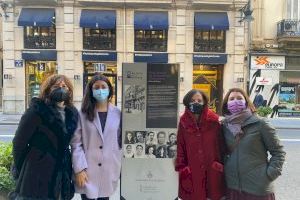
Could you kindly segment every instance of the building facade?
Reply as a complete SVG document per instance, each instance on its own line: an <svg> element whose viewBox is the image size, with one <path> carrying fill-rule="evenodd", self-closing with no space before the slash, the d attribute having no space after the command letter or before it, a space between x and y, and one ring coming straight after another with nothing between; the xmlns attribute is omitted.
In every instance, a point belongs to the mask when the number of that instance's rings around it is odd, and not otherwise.
<svg viewBox="0 0 300 200"><path fill-rule="evenodd" d="M300 0L280 0L276 1L260 0L253 0L254 20L252 23L252 38L250 68L250 76L248 77L250 81L249 89L252 99L256 97L255 90L263 96L265 104L273 109L273 111L270 117L285 117L300 118Z"/></svg>
<svg viewBox="0 0 300 200"><path fill-rule="evenodd" d="M190 88L198 88L204 90L210 98L210 107L219 112L224 93L231 87L241 87L246 88L245 74L247 73L245 58L247 46L247 28L244 23L240 22L241 16L240 9L248 2L244 0L211 0L207 1L193 0L117 0L110 1L98 0L50 0L46 1L34 0L16 0L6 2L10 4L5 11L8 17L3 18L3 78L3 112L8 113L23 113L30 102L31 98L39 94L40 83L51 74L64 74L74 83L74 100L76 105L80 105L85 86L87 82L95 72L101 72L110 77L115 89L114 102L121 106L122 63L144 62L153 63L180 63L180 100Z"/></svg>

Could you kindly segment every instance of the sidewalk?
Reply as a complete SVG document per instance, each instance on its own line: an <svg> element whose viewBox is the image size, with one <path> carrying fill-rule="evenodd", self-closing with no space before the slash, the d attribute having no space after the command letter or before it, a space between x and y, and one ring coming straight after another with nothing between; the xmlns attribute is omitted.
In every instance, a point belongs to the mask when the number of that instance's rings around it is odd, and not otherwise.
<svg viewBox="0 0 300 200"><path fill-rule="evenodd" d="M20 120L22 115L17 115L3 114L1 111L0 114L0 125L18 125L18 124Z"/></svg>
<svg viewBox="0 0 300 200"><path fill-rule="evenodd" d="M291 118L269 118L270 121L276 128L281 129L300 129L300 117L299 119ZM18 125L22 115L11 115L3 114L1 111L0 114L0 125Z"/></svg>

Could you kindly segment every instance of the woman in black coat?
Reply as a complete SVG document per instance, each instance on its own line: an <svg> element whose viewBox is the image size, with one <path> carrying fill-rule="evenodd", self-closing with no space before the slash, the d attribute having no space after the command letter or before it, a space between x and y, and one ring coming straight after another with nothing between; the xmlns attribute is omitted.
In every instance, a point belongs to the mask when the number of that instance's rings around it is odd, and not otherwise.
<svg viewBox="0 0 300 200"><path fill-rule="evenodd" d="M78 114L76 108L72 105L73 89L72 85L68 79L62 75L52 75L42 84L39 98L33 98L29 107L22 117L13 140L13 153L15 165L17 173L17 184L16 191L18 200L59 200L70 200L74 195L74 186L71 177L72 173L71 156L69 148L69 143L74 132L77 126Z"/></svg>

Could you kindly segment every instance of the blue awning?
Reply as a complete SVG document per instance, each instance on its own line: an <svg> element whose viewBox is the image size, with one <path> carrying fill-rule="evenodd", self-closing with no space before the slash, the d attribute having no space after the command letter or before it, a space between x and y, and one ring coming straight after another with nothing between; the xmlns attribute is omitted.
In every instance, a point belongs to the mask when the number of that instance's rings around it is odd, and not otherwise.
<svg viewBox="0 0 300 200"><path fill-rule="evenodd" d="M137 11L136 13L135 11L134 22L134 29L137 30L167 30L169 26L168 17L168 12L145 12Z"/></svg>
<svg viewBox="0 0 300 200"><path fill-rule="evenodd" d="M194 54L193 57L193 63L196 64L226 64L227 62L227 54Z"/></svg>
<svg viewBox="0 0 300 200"><path fill-rule="evenodd" d="M138 62L153 63L168 63L168 53L135 53L134 56L134 62Z"/></svg>
<svg viewBox="0 0 300 200"><path fill-rule="evenodd" d="M117 61L117 52L105 52L89 51L83 51L82 54L82 60L85 61Z"/></svg>
<svg viewBox="0 0 300 200"><path fill-rule="evenodd" d="M89 28L112 29L115 29L116 27L116 12L111 10L82 10L81 14L80 23L80 27Z"/></svg>
<svg viewBox="0 0 300 200"><path fill-rule="evenodd" d="M228 16L226 12L198 12L200 13L195 13L195 29L206 30L228 30L229 28L229 23Z"/></svg>
<svg viewBox="0 0 300 200"><path fill-rule="evenodd" d="M21 26L31 26L48 27L53 26L55 23L55 9L49 8L23 8L20 15L18 22L18 25Z"/></svg>
<svg viewBox="0 0 300 200"><path fill-rule="evenodd" d="M38 60L43 61L56 61L57 59L57 51L55 50L25 50L23 51L22 52L22 59L30 61L34 61Z"/></svg>

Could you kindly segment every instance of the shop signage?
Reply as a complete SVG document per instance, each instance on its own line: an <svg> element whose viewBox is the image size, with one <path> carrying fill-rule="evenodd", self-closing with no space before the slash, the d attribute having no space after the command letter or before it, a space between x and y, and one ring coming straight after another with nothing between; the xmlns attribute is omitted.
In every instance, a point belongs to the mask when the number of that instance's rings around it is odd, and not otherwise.
<svg viewBox="0 0 300 200"><path fill-rule="evenodd" d="M12 75L10 74L5 74L4 73L3 78L7 80L8 79L12 79Z"/></svg>
<svg viewBox="0 0 300 200"><path fill-rule="evenodd" d="M285 69L285 56L256 56L252 55L251 58L251 69L257 69L274 70L281 70Z"/></svg>
<svg viewBox="0 0 300 200"><path fill-rule="evenodd" d="M151 63L168 63L168 54L166 53L135 53L134 56L134 62L138 62Z"/></svg>
<svg viewBox="0 0 300 200"><path fill-rule="evenodd" d="M226 64L227 62L227 54L194 54L193 57L193 63L196 64Z"/></svg>
<svg viewBox="0 0 300 200"><path fill-rule="evenodd" d="M117 53L115 52L107 52L91 51L83 51L82 54L82 60L85 61L117 61Z"/></svg>
<svg viewBox="0 0 300 200"><path fill-rule="evenodd" d="M256 79L257 85L272 85L273 83L272 82L272 78L261 77L257 77Z"/></svg>
<svg viewBox="0 0 300 200"><path fill-rule="evenodd" d="M107 71L107 68L106 64L102 63L93 63L95 73L96 72L103 72Z"/></svg>
<svg viewBox="0 0 300 200"><path fill-rule="evenodd" d="M290 117L299 118L300 116L300 104L298 104L297 99L296 100L298 93L297 95L296 87L299 87L296 85L282 85L280 88L279 97L278 116L281 117Z"/></svg>
<svg viewBox="0 0 300 200"><path fill-rule="evenodd" d="M15 67L23 67L23 60L15 60Z"/></svg>
<svg viewBox="0 0 300 200"><path fill-rule="evenodd" d="M36 61L56 61L57 59L57 51L55 50L24 50L22 53L22 58L23 60Z"/></svg>

